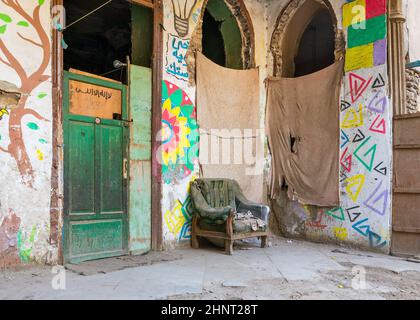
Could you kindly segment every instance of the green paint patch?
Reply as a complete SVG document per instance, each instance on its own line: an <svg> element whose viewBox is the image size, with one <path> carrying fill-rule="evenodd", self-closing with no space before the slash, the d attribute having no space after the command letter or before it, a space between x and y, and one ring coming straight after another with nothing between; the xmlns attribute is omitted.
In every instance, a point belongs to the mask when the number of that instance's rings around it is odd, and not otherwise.
<svg viewBox="0 0 420 320"><path fill-rule="evenodd" d="M4 21L6 23L11 23L12 21L11 17L3 13L0 13L0 20Z"/></svg>
<svg viewBox="0 0 420 320"><path fill-rule="evenodd" d="M43 144L47 144L49 142L46 140L41 138L40 140L39 138L39 142Z"/></svg>
<svg viewBox="0 0 420 320"><path fill-rule="evenodd" d="M39 126L35 123L33 122L29 122L27 125L28 128L32 130L39 130Z"/></svg>
<svg viewBox="0 0 420 320"><path fill-rule="evenodd" d="M382 15L377 17L366 20L366 28L362 29L356 29L354 25L350 25L348 28L348 48L351 48L360 46L375 42L375 41L383 39L386 37L386 15Z"/></svg>
<svg viewBox="0 0 420 320"><path fill-rule="evenodd" d="M17 236L17 243L19 255L22 262L29 262L30 260L31 254L34 246L37 229L34 225L29 235L29 237L26 237L25 233L20 230L18 231Z"/></svg>
<svg viewBox="0 0 420 320"><path fill-rule="evenodd" d="M20 21L16 24L19 26L25 27L29 27L29 23L26 21Z"/></svg>
<svg viewBox="0 0 420 320"><path fill-rule="evenodd" d="M47 95L47 93L40 93L37 97L40 99L42 99L46 97Z"/></svg>
<svg viewBox="0 0 420 320"><path fill-rule="evenodd" d="M4 26L0 26L0 34L4 34L6 32L7 26L8 25L2 25Z"/></svg>
<svg viewBox="0 0 420 320"><path fill-rule="evenodd" d="M45 0L38 0L38 3L41 7L45 2Z"/></svg>

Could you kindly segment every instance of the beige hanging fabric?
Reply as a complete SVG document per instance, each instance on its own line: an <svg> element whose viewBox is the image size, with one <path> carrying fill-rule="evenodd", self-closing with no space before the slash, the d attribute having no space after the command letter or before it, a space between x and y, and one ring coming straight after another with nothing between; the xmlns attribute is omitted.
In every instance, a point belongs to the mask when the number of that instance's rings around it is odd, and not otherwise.
<svg viewBox="0 0 420 320"><path fill-rule="evenodd" d="M225 178L237 180L247 197L255 201L261 201L263 188L263 165L264 161L263 144L263 133L260 129L260 98L259 69L241 70L235 70L222 67L214 63L198 51L196 59L197 95L197 118L200 129L200 164L204 178Z"/></svg>
<svg viewBox="0 0 420 320"><path fill-rule="evenodd" d="M294 78L267 78L267 99L266 132L269 142L272 160L270 180L271 198L277 198L284 181L287 185L289 197L298 200L304 204L322 206L335 206L339 205L339 119L339 103L341 83L343 72L343 61L341 60L322 70L302 77Z"/></svg>

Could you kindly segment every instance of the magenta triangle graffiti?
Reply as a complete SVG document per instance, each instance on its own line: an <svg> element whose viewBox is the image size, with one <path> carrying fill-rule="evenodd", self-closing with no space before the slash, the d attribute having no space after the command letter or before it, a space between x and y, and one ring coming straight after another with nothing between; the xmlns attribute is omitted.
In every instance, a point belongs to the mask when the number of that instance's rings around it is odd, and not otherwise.
<svg viewBox="0 0 420 320"><path fill-rule="evenodd" d="M380 182L379 184L373 192L369 197L364 203L365 206L374 212L382 216L384 216L385 215L388 204L388 199L389 197L387 188L381 191L383 183L384 182Z"/></svg>
<svg viewBox="0 0 420 320"><path fill-rule="evenodd" d="M368 80L365 79L353 73L349 73L350 90L352 102L353 103L354 103L359 99L371 82L372 81L372 77Z"/></svg>
<svg viewBox="0 0 420 320"><path fill-rule="evenodd" d="M350 173L352 168L352 155L350 154L348 154L348 146L343 153L340 159L340 163L343 168L344 169Z"/></svg>
<svg viewBox="0 0 420 320"><path fill-rule="evenodd" d="M374 120L372 124L369 129L370 131L379 133L384 134L386 133L386 127L385 120L378 115Z"/></svg>

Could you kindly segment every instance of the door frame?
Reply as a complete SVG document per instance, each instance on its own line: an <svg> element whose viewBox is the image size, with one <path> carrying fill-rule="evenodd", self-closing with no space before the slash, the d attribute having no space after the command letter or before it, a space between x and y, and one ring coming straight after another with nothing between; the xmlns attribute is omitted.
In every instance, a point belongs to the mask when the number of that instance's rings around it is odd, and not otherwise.
<svg viewBox="0 0 420 320"><path fill-rule="evenodd" d="M121 91L122 100L121 101L121 112L122 120L105 119L101 118L100 124L109 125L113 125L118 122L123 129L123 138L125 142L123 146L123 150L124 158L128 159L129 155L130 133L128 122L128 91L126 85L93 77L71 73L64 70L63 89L63 107L62 111L63 117L63 135L64 139L63 158L63 165L64 173L63 177L64 191L65 196L69 194L68 185L69 168L68 167L69 151L68 146L70 145L69 136L69 125L70 121L74 120L87 123L92 123L96 117L75 114L71 114L70 109L70 92L69 88L71 80ZM103 254L99 253L93 254L93 259L88 258L87 260L94 260L107 257L123 255L128 253L129 229L128 231L129 215L129 200L128 196L129 188L129 179L122 178L123 183L122 185L125 196L123 200L122 239L122 251L115 254ZM80 214L70 219L69 211L67 214L69 202L63 197L63 203L64 207L63 214L63 231L64 244L63 249L64 263L70 263L70 221L87 221L89 215ZM109 220L118 217L109 213L100 217L96 217L93 221ZM85 260L82 258L77 258L72 261L77 263ZM99 186L95 180L95 190L99 192ZM129 178L129 161L127 161L127 174ZM95 162L95 177L97 174L98 166ZM95 154L99 149L95 143ZM95 127L95 136L98 130ZM97 211L94 216L98 216Z"/></svg>
<svg viewBox="0 0 420 320"><path fill-rule="evenodd" d="M53 118L52 123L52 157L51 180L50 221L50 244L56 246L58 250L58 264L64 264L64 239L63 235L64 215L64 183L63 179L64 165L64 153L63 146L64 142L63 127L63 101L64 77L62 39L62 33L55 28L52 28L52 76L53 90L52 95L53 101L52 114ZM149 6L153 11L153 43L152 66L152 179L151 183L152 187L151 211L152 216L151 235L152 233L151 248L159 251L163 249L163 231L161 210L162 188L162 170L161 165L156 156L161 144L156 138L161 129L162 111L162 103L161 98L162 94L163 66L163 5L162 0L154 0L153 6ZM57 12L52 9L63 7L65 0L51 0L51 12Z"/></svg>

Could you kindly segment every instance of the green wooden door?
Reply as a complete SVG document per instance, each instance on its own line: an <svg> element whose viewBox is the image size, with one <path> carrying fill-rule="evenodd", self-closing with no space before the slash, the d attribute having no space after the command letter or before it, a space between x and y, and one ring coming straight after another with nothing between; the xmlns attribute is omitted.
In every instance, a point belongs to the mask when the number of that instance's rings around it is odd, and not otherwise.
<svg viewBox="0 0 420 320"><path fill-rule="evenodd" d="M64 106L63 110L64 132L64 209L65 213L64 230L64 252L65 262L76 263L83 261L127 254L127 218L128 138L129 132L127 123L126 96L126 87L121 84L69 73L65 73L64 86ZM121 120L108 119L86 116L71 113L69 109L70 103L70 81L75 81L104 88L121 93Z"/></svg>

